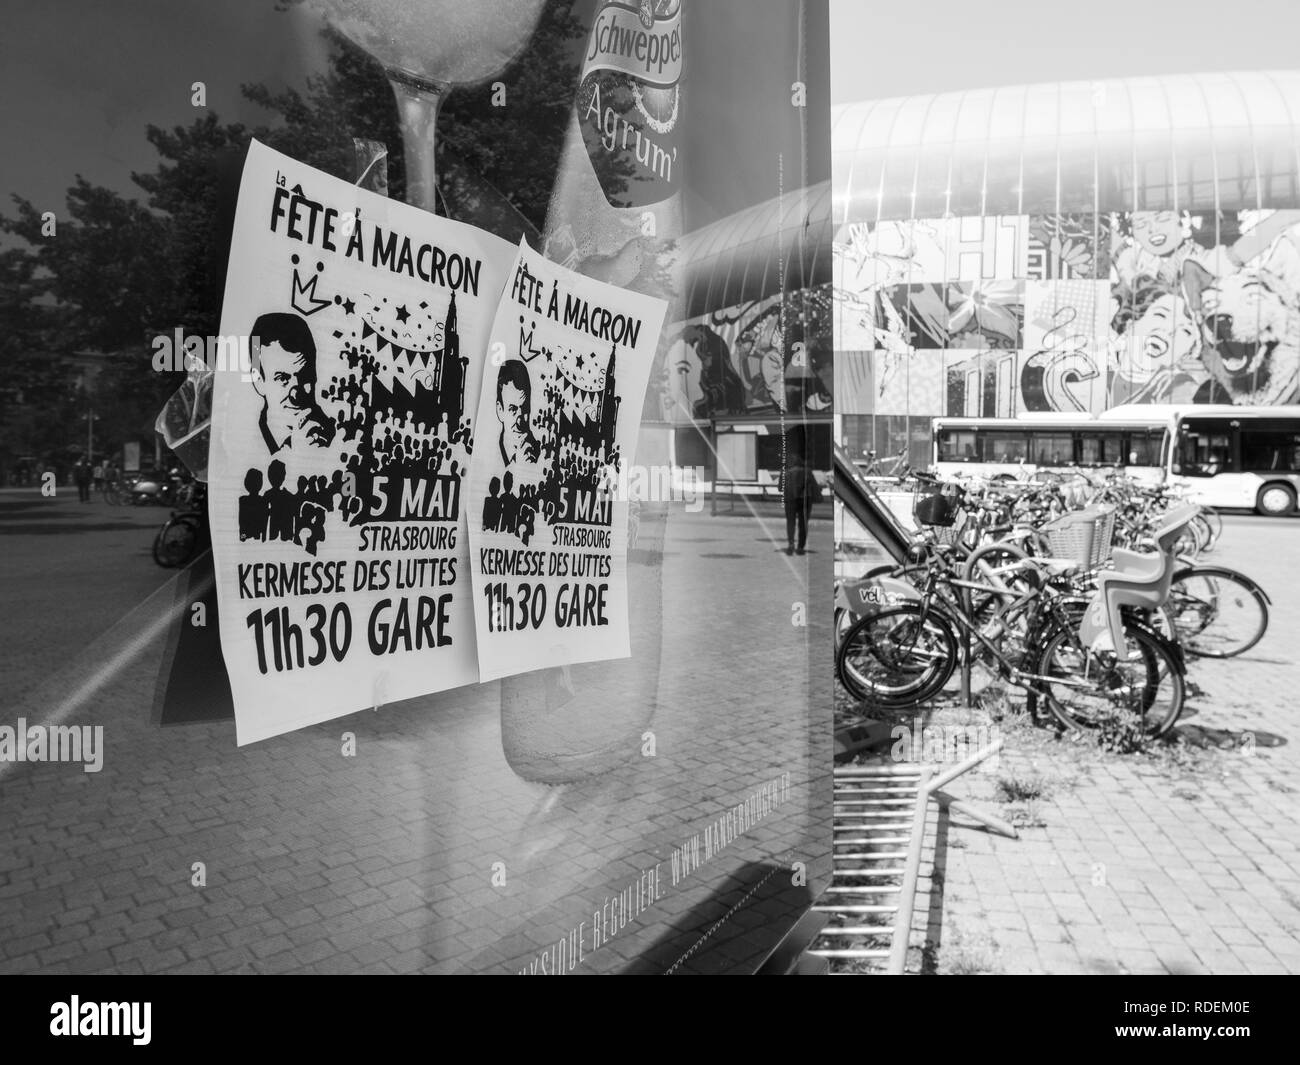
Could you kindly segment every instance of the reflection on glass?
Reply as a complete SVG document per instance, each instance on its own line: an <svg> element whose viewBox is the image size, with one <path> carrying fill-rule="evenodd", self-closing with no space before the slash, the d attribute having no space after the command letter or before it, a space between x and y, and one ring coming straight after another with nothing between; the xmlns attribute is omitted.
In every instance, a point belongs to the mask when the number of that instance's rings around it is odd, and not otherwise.
<svg viewBox="0 0 1300 1065"><path fill-rule="evenodd" d="M437 118L442 95L452 87L482 81L503 69L528 42L545 0L477 0L455 3L450 0L314 0L334 28L383 65L396 96L402 128L407 176L407 201L432 212L436 208L435 139Z"/></svg>

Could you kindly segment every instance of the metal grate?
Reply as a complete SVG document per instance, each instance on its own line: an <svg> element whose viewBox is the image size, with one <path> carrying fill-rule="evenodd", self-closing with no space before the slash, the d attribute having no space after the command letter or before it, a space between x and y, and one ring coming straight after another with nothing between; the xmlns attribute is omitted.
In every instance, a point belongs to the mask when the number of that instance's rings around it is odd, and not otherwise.
<svg viewBox="0 0 1300 1065"><path fill-rule="evenodd" d="M920 765L841 766L834 771L834 871L831 884L815 909L828 915L829 921L809 953L829 960L833 972L876 972L897 974L905 971L917 880L924 841L930 768Z"/></svg>

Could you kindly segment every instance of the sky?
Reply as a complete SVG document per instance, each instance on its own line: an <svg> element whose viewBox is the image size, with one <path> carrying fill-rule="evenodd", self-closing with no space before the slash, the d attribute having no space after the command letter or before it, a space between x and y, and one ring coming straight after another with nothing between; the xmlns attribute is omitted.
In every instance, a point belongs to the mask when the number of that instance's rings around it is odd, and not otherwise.
<svg viewBox="0 0 1300 1065"><path fill-rule="evenodd" d="M871 99L1032 83L1165 74L1300 68L1300 0L986 0L908 0L883 4L875 0L831 0L831 99L833 105Z"/></svg>

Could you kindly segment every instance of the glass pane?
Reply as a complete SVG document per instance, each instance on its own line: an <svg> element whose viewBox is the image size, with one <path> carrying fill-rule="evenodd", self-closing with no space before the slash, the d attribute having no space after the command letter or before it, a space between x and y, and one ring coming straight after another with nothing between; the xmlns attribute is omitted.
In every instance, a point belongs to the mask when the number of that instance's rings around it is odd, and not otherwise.
<svg viewBox="0 0 1300 1065"><path fill-rule="evenodd" d="M1092 212L1096 193L1096 141L1090 134L1061 139L1059 151L1060 197L1060 211L1065 212Z"/></svg>
<svg viewBox="0 0 1300 1065"><path fill-rule="evenodd" d="M1073 434L1067 432L1059 433L1035 432L1031 438L1031 446L1032 462L1039 465L1059 467L1064 466L1073 461Z"/></svg>
<svg viewBox="0 0 1300 1065"><path fill-rule="evenodd" d="M1145 466L1159 466L1161 462L1161 446L1164 434L1159 432L1146 433L1134 432L1129 435L1129 451L1125 461L1128 465Z"/></svg>
<svg viewBox="0 0 1300 1065"><path fill-rule="evenodd" d="M1185 425L1180 448L1181 469L1177 471L1186 476L1212 476L1228 470L1231 465L1231 438L1226 432L1210 430L1199 432L1193 426Z"/></svg>
<svg viewBox="0 0 1300 1065"><path fill-rule="evenodd" d="M1093 466L1112 465L1121 460L1122 437L1119 432L1101 434L1085 434L1081 436L1080 464Z"/></svg>
<svg viewBox="0 0 1300 1065"><path fill-rule="evenodd" d="M1018 463L1027 460L1027 434L1023 432L1011 432L999 431L986 433L984 441L984 461L1002 463Z"/></svg>
<svg viewBox="0 0 1300 1065"><path fill-rule="evenodd" d="M940 434L939 447L939 462L974 462L980 458L978 434L972 430L945 430Z"/></svg>
<svg viewBox="0 0 1300 1065"><path fill-rule="evenodd" d="M1267 472L1289 472L1296 468L1297 435L1293 432L1243 429L1241 433L1241 468L1248 471Z"/></svg>

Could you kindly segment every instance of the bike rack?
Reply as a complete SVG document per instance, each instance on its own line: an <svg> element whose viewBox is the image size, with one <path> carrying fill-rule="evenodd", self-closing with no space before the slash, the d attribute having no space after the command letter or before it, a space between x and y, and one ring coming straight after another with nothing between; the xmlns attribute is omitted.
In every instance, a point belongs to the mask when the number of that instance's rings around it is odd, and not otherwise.
<svg viewBox="0 0 1300 1065"><path fill-rule="evenodd" d="M1002 749L1001 738L959 764L937 773L936 767L901 763L838 767L834 771L834 871L831 885L813 910L827 915L831 924L820 934L809 954L831 961L874 964L877 972L897 976L905 973L924 843L929 800L934 797L940 806L963 814L1010 838L1019 838L1015 828L1003 820L952 797L940 789Z"/></svg>

